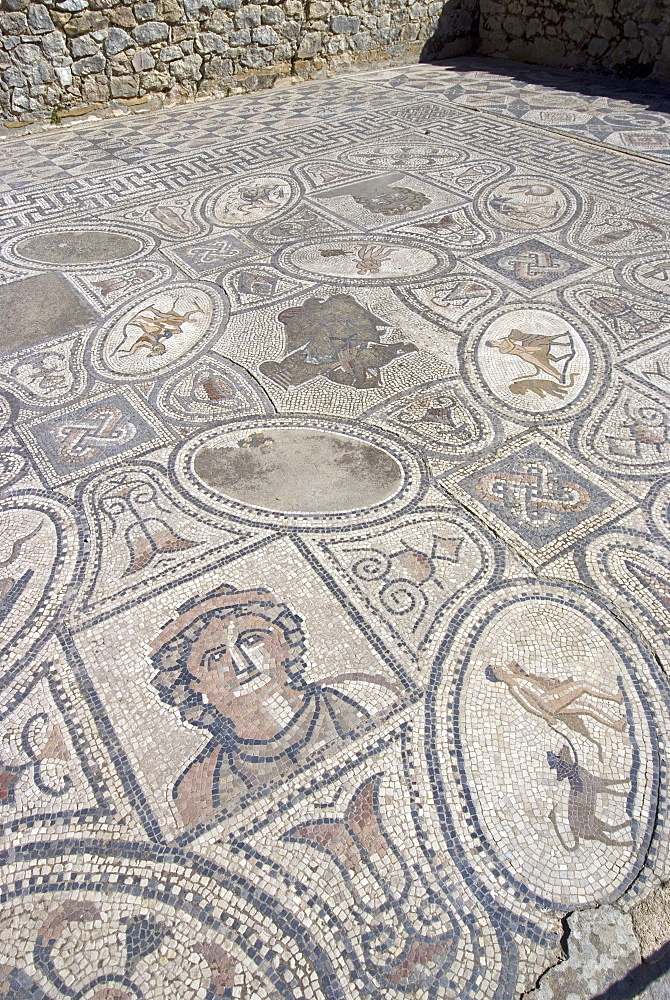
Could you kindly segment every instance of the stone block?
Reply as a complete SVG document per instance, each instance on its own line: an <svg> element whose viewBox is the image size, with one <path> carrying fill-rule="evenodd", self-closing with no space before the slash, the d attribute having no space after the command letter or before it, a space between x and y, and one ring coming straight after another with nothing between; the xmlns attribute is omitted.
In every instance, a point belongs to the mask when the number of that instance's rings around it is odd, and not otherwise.
<svg viewBox="0 0 670 1000"><path fill-rule="evenodd" d="M111 10L109 14L110 21L115 25L124 28L131 28L135 27L137 23L131 8L129 7L116 7Z"/></svg>
<svg viewBox="0 0 670 1000"><path fill-rule="evenodd" d="M199 53L216 53L220 54L227 50L227 40L220 35L213 32L202 32L196 39L196 47Z"/></svg>
<svg viewBox="0 0 670 1000"><path fill-rule="evenodd" d="M29 0L5 0L5 6L8 10L13 12L23 10L29 6Z"/></svg>
<svg viewBox="0 0 670 1000"><path fill-rule="evenodd" d="M655 24L659 23L663 20L664 14L663 7L658 3L653 2L646 4L642 12L642 19L645 21L649 21Z"/></svg>
<svg viewBox="0 0 670 1000"><path fill-rule="evenodd" d="M260 45L267 46L273 46L279 42L279 37L272 27L268 26L260 26L252 29L252 41Z"/></svg>
<svg viewBox="0 0 670 1000"><path fill-rule="evenodd" d="M167 24L156 21L149 21L139 25L133 30L132 35L136 42L140 44L151 44L165 40L168 36L169 30Z"/></svg>
<svg viewBox="0 0 670 1000"><path fill-rule="evenodd" d="M145 50L139 48L132 57L132 65L135 72L147 71L153 69L155 65L155 62L151 54Z"/></svg>
<svg viewBox="0 0 670 1000"><path fill-rule="evenodd" d="M142 75L140 79L142 88L147 91L163 91L168 90L171 84L171 80L169 74L156 71L152 71Z"/></svg>
<svg viewBox="0 0 670 1000"><path fill-rule="evenodd" d="M227 34L233 30L233 23L231 18L226 12L217 9L213 12L206 25L207 30L222 34Z"/></svg>
<svg viewBox="0 0 670 1000"><path fill-rule="evenodd" d="M28 34L28 27L27 18L25 14L18 12L4 13L0 15L0 27L4 33L11 34Z"/></svg>
<svg viewBox="0 0 670 1000"><path fill-rule="evenodd" d="M80 36L72 40L70 47L71 54L74 59L80 59L84 57L96 55L100 51L100 47L96 41L89 35Z"/></svg>
<svg viewBox="0 0 670 1000"><path fill-rule="evenodd" d="M131 47L135 44L133 39L123 28L117 27L111 27L109 31L104 43L104 50L107 55L114 55L123 51Z"/></svg>
<svg viewBox="0 0 670 1000"><path fill-rule="evenodd" d="M181 82L199 79L202 63L202 56L194 54L175 61L170 64L170 69L176 80Z"/></svg>
<svg viewBox="0 0 670 1000"><path fill-rule="evenodd" d="M105 75L101 74L100 75L87 77L82 82L82 94L84 99L90 106L87 111L93 110L95 106L101 106L108 100L109 96L108 80ZM83 113L77 109L77 114Z"/></svg>
<svg viewBox="0 0 670 1000"><path fill-rule="evenodd" d="M215 55L209 59L205 68L205 76L212 77L219 79L232 76L233 72L233 65L232 60L223 58L221 56Z"/></svg>
<svg viewBox="0 0 670 1000"><path fill-rule="evenodd" d="M178 45L170 45L161 49L158 54L158 58L161 62L166 63L173 61L182 57L184 53Z"/></svg>
<svg viewBox="0 0 670 1000"><path fill-rule="evenodd" d="M137 97L139 89L139 77L132 75L112 77L110 81L110 92L112 97L117 98Z"/></svg>
<svg viewBox="0 0 670 1000"><path fill-rule="evenodd" d="M366 51L371 47L372 41L369 33L363 32L359 32L351 38L351 47L356 51Z"/></svg>
<svg viewBox="0 0 670 1000"><path fill-rule="evenodd" d="M102 72L105 66L105 59L102 54L90 56L80 59L73 63L72 70L73 74L77 76L87 76L91 74Z"/></svg>
<svg viewBox="0 0 670 1000"><path fill-rule="evenodd" d="M48 33L54 31L54 25L47 9L44 5L38 4L33 4L29 7L27 19L29 28L33 33L40 34Z"/></svg>
<svg viewBox="0 0 670 1000"><path fill-rule="evenodd" d="M155 4L150 2L144 2L133 5L133 12L135 17L138 22L145 22L155 20L157 17L157 12Z"/></svg>
<svg viewBox="0 0 670 1000"><path fill-rule="evenodd" d="M55 75L51 63L46 60L42 60L32 68L32 79L35 86L31 89L31 93L35 92L36 88L42 85L53 83L55 79Z"/></svg>
<svg viewBox="0 0 670 1000"><path fill-rule="evenodd" d="M287 39L294 40L298 38L300 34L300 26L298 21L286 21L278 28L281 35Z"/></svg>
<svg viewBox="0 0 670 1000"><path fill-rule="evenodd" d="M280 6L267 6L262 12L261 18L263 24L272 25L281 24L285 19L285 15Z"/></svg>
<svg viewBox="0 0 670 1000"><path fill-rule="evenodd" d="M65 66L63 67L56 67L54 70L55 75L62 87L69 87L72 83L72 72L69 66Z"/></svg>
<svg viewBox="0 0 670 1000"><path fill-rule="evenodd" d="M318 32L308 32L302 39L297 51L297 56L302 59L310 58L317 54L321 49L322 45L322 35Z"/></svg>
<svg viewBox="0 0 670 1000"><path fill-rule="evenodd" d="M325 19L328 17L332 10L331 4L322 0L313 0L308 4L307 11L307 18L310 20L318 20Z"/></svg>
<svg viewBox="0 0 670 1000"><path fill-rule="evenodd" d="M15 47L14 51L15 55L19 62L28 65L33 65L41 61L42 57L41 48L37 45L25 43L21 43Z"/></svg>
<svg viewBox="0 0 670 1000"><path fill-rule="evenodd" d="M40 41L43 53L50 58L58 57L66 54L67 50L64 37L59 31L54 31L47 34L43 35Z"/></svg>
<svg viewBox="0 0 670 1000"><path fill-rule="evenodd" d="M513 15L508 15L503 22L503 30L509 35L513 37L524 37L525 31L525 23L523 18Z"/></svg>
<svg viewBox="0 0 670 1000"><path fill-rule="evenodd" d="M603 38L595 37L590 40L587 49L588 54L594 57L602 56L608 47L608 43Z"/></svg>
<svg viewBox="0 0 670 1000"><path fill-rule="evenodd" d="M240 57L240 63L244 66L254 69L260 68L265 65L265 61L260 51L256 47L251 46L242 53Z"/></svg>
<svg viewBox="0 0 670 1000"><path fill-rule="evenodd" d="M176 25L184 20L184 11L176 0L161 0L160 7L160 18L167 23Z"/></svg>
<svg viewBox="0 0 670 1000"><path fill-rule="evenodd" d="M89 33L96 30L104 30L109 26L109 22L107 18L97 12L88 12L76 16L72 18L65 24L64 28L65 34L69 37L73 37Z"/></svg>
<svg viewBox="0 0 670 1000"><path fill-rule="evenodd" d="M87 0L57 0L56 6L59 10L71 13L74 13L84 11L88 6Z"/></svg>
<svg viewBox="0 0 670 1000"><path fill-rule="evenodd" d="M261 8L256 4L248 4L240 9L235 15L234 21L236 29L255 27L261 25Z"/></svg>
<svg viewBox="0 0 670 1000"><path fill-rule="evenodd" d="M330 26L333 33L338 34L354 34L360 29L360 18L356 17L341 15L336 15L331 18Z"/></svg>
<svg viewBox="0 0 670 1000"><path fill-rule="evenodd" d="M194 38L198 32L198 25L193 23L187 23L176 25L172 28L172 42L180 42L186 39Z"/></svg>
<svg viewBox="0 0 670 1000"><path fill-rule="evenodd" d="M27 79L23 73L16 67L11 67L2 74L2 80L8 87L19 88L27 86Z"/></svg>
<svg viewBox="0 0 670 1000"><path fill-rule="evenodd" d="M231 33L228 40L231 46L237 47L250 44L251 40L251 35L248 29L245 28Z"/></svg>

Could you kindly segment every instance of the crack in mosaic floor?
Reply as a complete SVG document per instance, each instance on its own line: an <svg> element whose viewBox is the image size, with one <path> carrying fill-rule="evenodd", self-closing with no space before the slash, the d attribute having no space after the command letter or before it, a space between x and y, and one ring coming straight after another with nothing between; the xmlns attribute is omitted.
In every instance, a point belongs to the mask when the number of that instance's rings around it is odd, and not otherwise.
<svg viewBox="0 0 670 1000"><path fill-rule="evenodd" d="M66 135L37 133L4 144L0 258L0 640L3 652L0 793L3 833L0 992L12 998L96 1000L358 1000L407 997L511 1000L559 957L563 915L613 900L629 908L670 876L666 811L670 589L670 213L667 166L670 118L631 85L465 60L448 67L414 66L78 127Z"/></svg>

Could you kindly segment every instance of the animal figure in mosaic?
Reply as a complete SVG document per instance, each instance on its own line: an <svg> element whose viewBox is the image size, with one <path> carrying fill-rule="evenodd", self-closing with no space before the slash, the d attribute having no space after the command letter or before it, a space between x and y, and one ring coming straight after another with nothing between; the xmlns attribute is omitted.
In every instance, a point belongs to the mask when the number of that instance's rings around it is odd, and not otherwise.
<svg viewBox="0 0 670 1000"><path fill-rule="evenodd" d="M617 732L623 732L627 724L625 716L615 716L602 710L590 702L584 703L583 698L587 697L595 701L604 701L620 705L624 702L621 692L611 693L586 681L576 680L572 677L561 680L551 677L531 674L522 669L518 663L510 662L507 666L492 664L486 668L485 675L491 682L503 682L517 702L530 713L542 719L554 728L564 725L597 747L599 757L602 761L602 746L591 734L582 717L587 716L600 724Z"/></svg>
<svg viewBox="0 0 670 1000"><path fill-rule="evenodd" d="M507 194L492 198L491 207L498 213L526 226L532 225L542 227L556 220L562 210L561 204L556 188L548 183L521 183L508 186Z"/></svg>
<svg viewBox="0 0 670 1000"><path fill-rule="evenodd" d="M577 373L572 373L567 383L561 385L546 379L521 378L514 381L509 385L510 391L517 395L523 395L528 392L532 392L540 398L545 398L549 396L563 400L575 383L575 378L579 377Z"/></svg>
<svg viewBox="0 0 670 1000"><path fill-rule="evenodd" d="M605 823L596 813L598 795L605 794L627 798L628 791L615 791L611 786L629 784L629 779L611 779L595 775L580 765L576 755L572 759L568 746L564 745L558 755L551 751L546 752L550 768L555 771L557 781L567 780L569 785L568 808L568 824L574 840L574 845L568 845L561 834L556 819L556 805L552 809L550 815L556 834L564 849L572 852L578 848L581 840L595 840L607 845L625 847L632 845L632 840L621 841L609 836L613 833L630 828L630 818L618 824Z"/></svg>
<svg viewBox="0 0 670 1000"><path fill-rule="evenodd" d="M621 426L622 432L616 435L609 434L605 436L609 452L613 455L629 457L633 455L638 458L643 458L648 450L660 456L670 442L670 415L658 406L633 406L628 399L623 406L624 419Z"/></svg>
<svg viewBox="0 0 670 1000"><path fill-rule="evenodd" d="M148 357L164 355L167 349L165 342L174 336L183 333L183 325L190 320L193 315L203 312L202 308L198 306L184 312L177 312L177 299L175 299L171 309L167 311L160 310L152 306L147 312L136 317L127 327L137 327L144 332L133 341L129 348L123 348L120 344L114 352L126 355L134 355L143 350L148 350Z"/></svg>
<svg viewBox="0 0 670 1000"><path fill-rule="evenodd" d="M241 188L231 198L228 206L241 213L253 213L260 206L267 208L281 207L285 200L288 185L267 183L256 183L256 184Z"/></svg>
<svg viewBox="0 0 670 1000"><path fill-rule="evenodd" d="M380 338L387 324L357 302L351 295L335 294L324 300L309 298L300 306L292 307L281 312L277 318L285 326L287 354L281 361L265 361L260 366L260 372L285 389L297 386L320 375L334 383L359 389L377 388L381 383L380 369L395 360L417 350L414 344L403 342L384 344Z"/></svg>
<svg viewBox="0 0 670 1000"><path fill-rule="evenodd" d="M178 708L183 720L210 733L212 738L177 780L172 794L184 822L190 824L207 817L221 807L231 807L245 794L286 774L286 770L302 762L314 746L350 737L369 717L368 711L348 695L333 687L338 682L355 679L392 689L392 685L382 676L344 673L311 684L306 678L306 646L301 617L264 587L239 591L224 583L201 600L195 599L184 605L175 621L165 627L152 645L152 663L157 672L152 681L164 701Z"/></svg>
<svg viewBox="0 0 670 1000"><path fill-rule="evenodd" d="M575 350L571 334L567 332L553 335L527 333L518 329L512 329L506 337L487 342L486 346L496 348L501 354L515 356L534 368L534 375L538 376L543 373L549 376L555 383L526 376L517 377L508 387L514 394L521 394L531 390L542 398L547 392L562 398L573 385L580 373L571 373L568 381L568 366L575 356Z"/></svg>
<svg viewBox="0 0 670 1000"><path fill-rule="evenodd" d="M421 424L438 425L440 432L440 436L444 436L448 440L466 443L475 439L478 429L473 419L457 396L445 392L427 399L414 401L399 411L398 418L402 424Z"/></svg>
<svg viewBox="0 0 670 1000"><path fill-rule="evenodd" d="M640 216L632 216L621 213L614 208L603 213L602 221L596 225L601 230L588 240L588 246L607 246L629 238L637 245L645 244L651 241L665 238L665 231L656 224L654 220Z"/></svg>

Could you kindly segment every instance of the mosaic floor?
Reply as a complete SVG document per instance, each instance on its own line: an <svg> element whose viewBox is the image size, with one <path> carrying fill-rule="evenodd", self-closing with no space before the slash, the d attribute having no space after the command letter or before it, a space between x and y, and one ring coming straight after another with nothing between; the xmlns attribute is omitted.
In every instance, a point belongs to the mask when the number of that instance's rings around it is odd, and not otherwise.
<svg viewBox="0 0 670 1000"><path fill-rule="evenodd" d="M0 636L3 653L0 797L3 826L0 994L14 1000L355 1000L512 998L558 958L563 914L610 900L631 907L670 873L666 816L670 586L670 122L650 91L569 75L462 62L388 70L18 138L2 143L1 244Z"/></svg>

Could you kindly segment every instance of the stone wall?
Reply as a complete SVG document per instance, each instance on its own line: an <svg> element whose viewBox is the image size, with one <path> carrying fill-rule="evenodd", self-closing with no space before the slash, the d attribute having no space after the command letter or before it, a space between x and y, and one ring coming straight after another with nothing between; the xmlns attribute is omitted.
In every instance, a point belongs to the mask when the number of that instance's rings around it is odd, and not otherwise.
<svg viewBox="0 0 670 1000"><path fill-rule="evenodd" d="M424 52L451 55L469 51L476 36L476 0L335 0L142 0L133 4L126 0L0 0L2 44L0 51L0 111L5 119L59 118L89 106L157 101L177 102L200 96L261 89L289 76L312 78L349 65L416 60Z"/></svg>
<svg viewBox="0 0 670 1000"><path fill-rule="evenodd" d="M609 73L629 78L652 76L670 78L670 0L481 0L481 40L480 54L500 56L520 61Z"/></svg>

